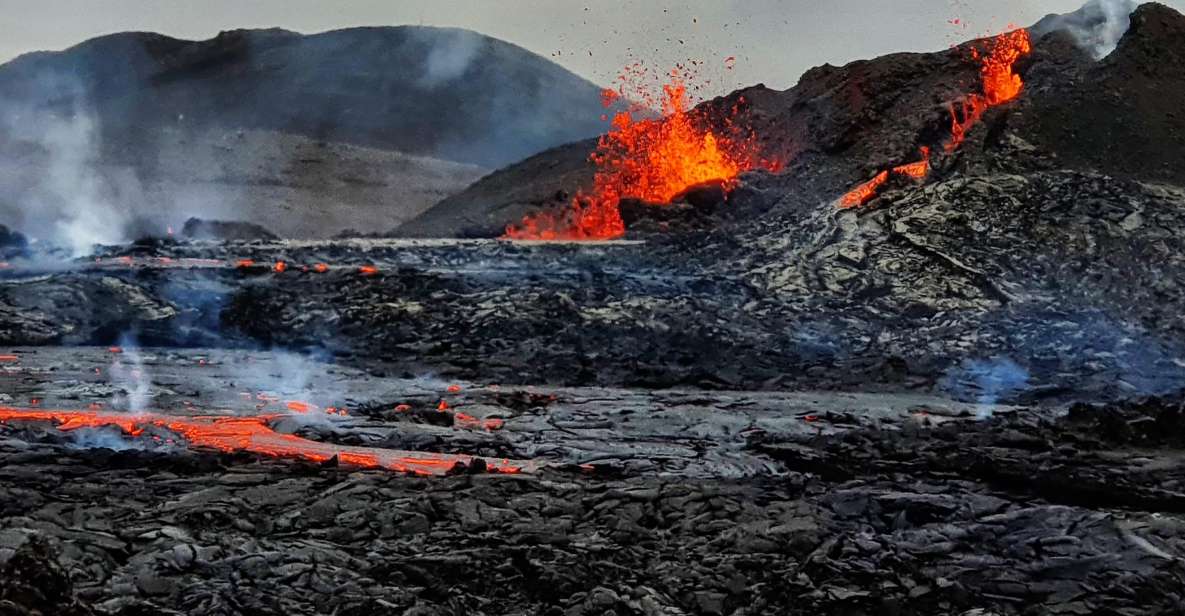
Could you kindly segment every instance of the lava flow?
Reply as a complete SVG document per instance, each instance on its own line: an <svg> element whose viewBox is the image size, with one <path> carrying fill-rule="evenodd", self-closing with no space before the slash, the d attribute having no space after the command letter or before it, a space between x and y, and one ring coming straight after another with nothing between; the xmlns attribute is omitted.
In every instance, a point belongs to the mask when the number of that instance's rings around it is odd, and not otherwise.
<svg viewBox="0 0 1185 616"><path fill-rule="evenodd" d="M308 440L294 435L277 433L268 424L282 415L226 416L203 416L185 417L156 414L127 414L92 411L24 409L0 406L0 423L17 422L52 422L63 432L87 428L115 427L131 437L139 437L152 428L163 429L180 436L192 447L229 453L245 452L272 457L304 460L322 464L336 458L340 464L368 469L382 469L426 475L444 475L460 464L470 466L478 459L468 455L419 452L339 445ZM503 473L519 473L532 469L531 462L500 459L483 459L487 470Z"/></svg>
<svg viewBox="0 0 1185 616"><path fill-rule="evenodd" d="M738 129L733 123L740 110L735 106L723 124L728 130L715 132L706 126L710 123L691 106L685 77L672 70L670 83L663 86L661 102L662 118L637 120L633 115L646 107L620 112L613 119L611 131L600 138L597 148L589 159L596 168L592 192L578 194L567 209L557 212L542 212L529 215L518 225L509 225L503 237L513 239L554 240L600 240L620 237L625 231L618 205L622 198L634 198L657 204L667 203L692 185L719 180L729 189L741 173L758 168L777 169L779 164L761 159L755 134ZM626 95L626 86L616 90L606 90L602 99L607 107ZM624 75L620 81L629 82Z"/></svg>
<svg viewBox="0 0 1185 616"><path fill-rule="evenodd" d="M964 141L968 132L980 121L989 108L1012 101L1019 95L1023 88L1023 80L1014 70L1015 63L1030 52L1032 48L1030 35L1026 29L1019 29L991 38L988 51L982 52L976 48L972 48L972 58L980 64L982 94L976 93L968 94L949 106L950 120L950 136L943 146L945 153L953 153ZM845 209L864 205L874 198L893 175L923 179L930 173L930 148L922 147L920 161L899 166L879 173L872 179L847 192L839 201L839 207Z"/></svg>

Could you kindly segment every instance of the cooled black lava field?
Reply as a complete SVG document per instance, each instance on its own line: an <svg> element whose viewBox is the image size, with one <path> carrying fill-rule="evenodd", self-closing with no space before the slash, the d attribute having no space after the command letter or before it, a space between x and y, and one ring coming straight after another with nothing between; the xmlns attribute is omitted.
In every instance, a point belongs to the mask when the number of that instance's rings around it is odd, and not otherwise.
<svg viewBox="0 0 1185 616"><path fill-rule="evenodd" d="M211 227L228 240L151 237L69 260L7 236L0 292L0 616L197 614L234 615L743 615L774 614L1144 615L1185 613L1185 128L1185 17L1160 4L1139 7L1116 51L1096 61L1062 31L1033 31L1032 50L1015 64L1025 89L981 113L958 148L941 149L951 139L950 99L980 75L963 48L816 68L785 93L758 87L704 104L709 109L737 108L784 166L742 174L728 192L702 185L668 208L623 201L624 237L592 242L507 241L492 237L538 208L567 208L564 180L588 174L588 142L562 147L497 172L385 237L283 240L250 226ZM922 178L895 173L857 207L840 207L848 190L910 162L924 146L929 167Z"/></svg>

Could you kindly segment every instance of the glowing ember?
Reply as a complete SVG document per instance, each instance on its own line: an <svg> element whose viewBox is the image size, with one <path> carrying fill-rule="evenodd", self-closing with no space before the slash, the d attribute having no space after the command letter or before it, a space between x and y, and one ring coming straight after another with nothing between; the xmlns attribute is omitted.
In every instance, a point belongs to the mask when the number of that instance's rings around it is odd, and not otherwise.
<svg viewBox="0 0 1185 616"><path fill-rule="evenodd" d="M283 273L287 268L287 264L283 261L277 261L273 267L273 270L277 273Z"/></svg>
<svg viewBox="0 0 1185 616"><path fill-rule="evenodd" d="M182 436L191 447L224 452L246 452L278 458L298 459L320 463L336 458L341 464L363 468L383 469L427 475L443 475L460 463L468 465L475 461L474 456L418 452L347 446L312 441L293 435L276 433L268 424L278 416L216 417L178 417L155 414L129 415L94 411L34 410L0 406L0 422L45 422L57 424L58 429L64 432L85 428L114 427L133 437L139 436L149 429L163 429ZM485 460L487 469L503 473L517 473L535 469L533 462L504 460Z"/></svg>
<svg viewBox="0 0 1185 616"><path fill-rule="evenodd" d="M889 180L890 174L888 171L882 171L871 180L857 187L850 191L841 198L840 203L841 208L848 208L857 207L866 203L876 196L882 186Z"/></svg>
<svg viewBox="0 0 1185 616"><path fill-rule="evenodd" d="M291 401L286 404L286 408L296 413L307 414L312 408L310 404L298 401Z"/></svg>
<svg viewBox="0 0 1185 616"><path fill-rule="evenodd" d="M949 110L951 118L950 136L943 147L948 154L956 151L965 139L967 134L982 118L989 108L1014 100L1023 89L1023 80L1014 70L1014 63L1032 51L1031 39L1027 30L1019 29L992 38L986 53L976 49L972 49L972 58L980 63L982 94L973 93L950 105ZM892 175L899 175L916 179L923 179L928 175L930 167L930 148L922 148L921 159L917 162L899 166L889 171L882 171L871 180L854 188L840 199L839 207L845 209L866 204L876 196Z"/></svg>
<svg viewBox="0 0 1185 616"><path fill-rule="evenodd" d="M19 362L20 360L19 356L15 355L0 355L0 363L10 363Z"/></svg>
<svg viewBox="0 0 1185 616"><path fill-rule="evenodd" d="M591 193L578 193L568 209L558 212L542 212L528 216L517 226L508 226L504 237L511 239L557 240L593 240L619 238L626 231L617 206L622 198L635 198L652 203L667 203L691 186L711 181L721 181L730 189L740 173L760 167L776 170L780 165L761 160L755 136L751 132L740 139L706 128L707 120L691 106L684 78L672 70L670 83L663 86L661 104L662 118L637 120L631 111L620 112L613 119L611 132L601 137L590 160L597 168ZM626 95L624 84L619 91L608 90L602 96L607 105ZM739 115L739 109L733 108L732 117ZM730 118L723 124L733 129Z"/></svg>
<svg viewBox="0 0 1185 616"><path fill-rule="evenodd" d="M470 415L458 412L454 416L454 420L459 427L475 430L483 430L489 432L495 431L501 429L504 424L503 420L496 418L492 418L483 420Z"/></svg>
<svg viewBox="0 0 1185 616"><path fill-rule="evenodd" d="M365 265L359 268L359 273L365 276L370 276L375 275L379 272L376 266L370 265Z"/></svg>

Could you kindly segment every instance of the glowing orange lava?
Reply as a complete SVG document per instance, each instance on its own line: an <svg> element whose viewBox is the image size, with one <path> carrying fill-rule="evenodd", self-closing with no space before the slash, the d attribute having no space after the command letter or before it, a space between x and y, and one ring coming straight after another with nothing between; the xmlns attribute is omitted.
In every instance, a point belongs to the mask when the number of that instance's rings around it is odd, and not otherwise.
<svg viewBox="0 0 1185 616"><path fill-rule="evenodd" d="M750 132L741 137L713 131L704 116L692 107L684 77L672 70L670 82L662 87L661 107L662 118L636 120L632 111L618 112L613 119L611 131L600 138L596 151L589 158L597 170L591 192L578 194L567 209L556 212L541 212L527 216L519 225L511 225L506 229L505 238L539 240L593 240L618 238L626 232L617 206L622 198L634 198L653 203L666 203L692 185L721 180L729 189L741 173L761 167L776 170L779 164L761 160L755 136ZM620 91L606 90L602 97L606 107L625 96L624 85ZM731 133L739 133L731 123L740 111L736 107L724 123Z"/></svg>
<svg viewBox="0 0 1185 616"><path fill-rule="evenodd" d="M156 414L135 415L71 410L35 410L0 406L0 423L19 422L43 422L57 424L58 429L65 432L86 428L115 427L134 438L140 436L150 429L163 429L183 437L191 447L224 452L247 452L271 457L297 459L320 463L336 459L342 464L370 469L382 469L426 475L444 475L458 464L472 464L476 458L467 455L418 452L338 445L308 440L294 435L277 433L268 425L277 415L265 415L234 417L213 417L209 416L181 417ZM502 473L517 473L534 470L534 464L527 461L485 459L487 469Z"/></svg>
<svg viewBox="0 0 1185 616"><path fill-rule="evenodd" d="M1019 95L1023 88L1023 80L1014 70L1015 63L1032 51L1031 39L1027 29L1018 29L990 39L987 51L981 51L977 48L972 48L972 58L980 64L980 77L983 94L971 93L948 106L951 119L950 136L943 146L945 153L954 153L964 141L968 132L980 121L989 108L1012 101ZM871 180L849 191L839 200L839 207L843 209L861 206L872 200L893 174L918 179L926 179L930 168L930 149L923 147L920 161L899 166L891 170L881 172Z"/></svg>

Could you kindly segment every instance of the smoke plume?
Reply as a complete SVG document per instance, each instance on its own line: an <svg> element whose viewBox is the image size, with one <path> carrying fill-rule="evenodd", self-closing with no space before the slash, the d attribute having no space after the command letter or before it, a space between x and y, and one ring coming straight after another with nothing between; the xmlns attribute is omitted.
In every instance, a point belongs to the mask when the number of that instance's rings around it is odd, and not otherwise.
<svg viewBox="0 0 1185 616"><path fill-rule="evenodd" d="M1140 4L1139 0L1089 0L1082 8L1075 12L1063 15L1050 15L1034 26L1034 34L1038 36L1057 30L1066 30L1072 34L1081 48L1088 50L1097 60L1106 57L1115 49L1130 25L1130 15Z"/></svg>
<svg viewBox="0 0 1185 616"><path fill-rule="evenodd" d="M424 64L424 71L419 81L420 85L427 88L434 88L462 77L479 51L482 41L481 36L471 31L456 29L446 29L430 39L425 38L425 42L431 45Z"/></svg>
<svg viewBox="0 0 1185 616"><path fill-rule="evenodd" d="M134 413L141 413L147 411L152 398L152 381L139 350L131 338L126 337L122 342L121 352L116 354L109 370L111 383L119 388L119 393L112 400L112 407Z"/></svg>
<svg viewBox="0 0 1185 616"><path fill-rule="evenodd" d="M0 179L8 195L0 204L1 221L36 239L48 240L78 256L91 253L95 244L109 244L125 241L133 204L144 200L138 180L132 174L104 174L99 166L101 138L97 118L85 102L84 88L56 74L41 77L46 92L68 93L71 105L49 109L23 104L0 104L0 137L3 141L0 159Z"/></svg>
<svg viewBox="0 0 1185 616"><path fill-rule="evenodd" d="M981 407L979 418L985 419L991 416L991 407L1011 395L1020 392L1027 386L1029 379L1029 372L1009 358L992 358L979 360L968 360L948 371L942 383L943 389L961 399L974 399Z"/></svg>

